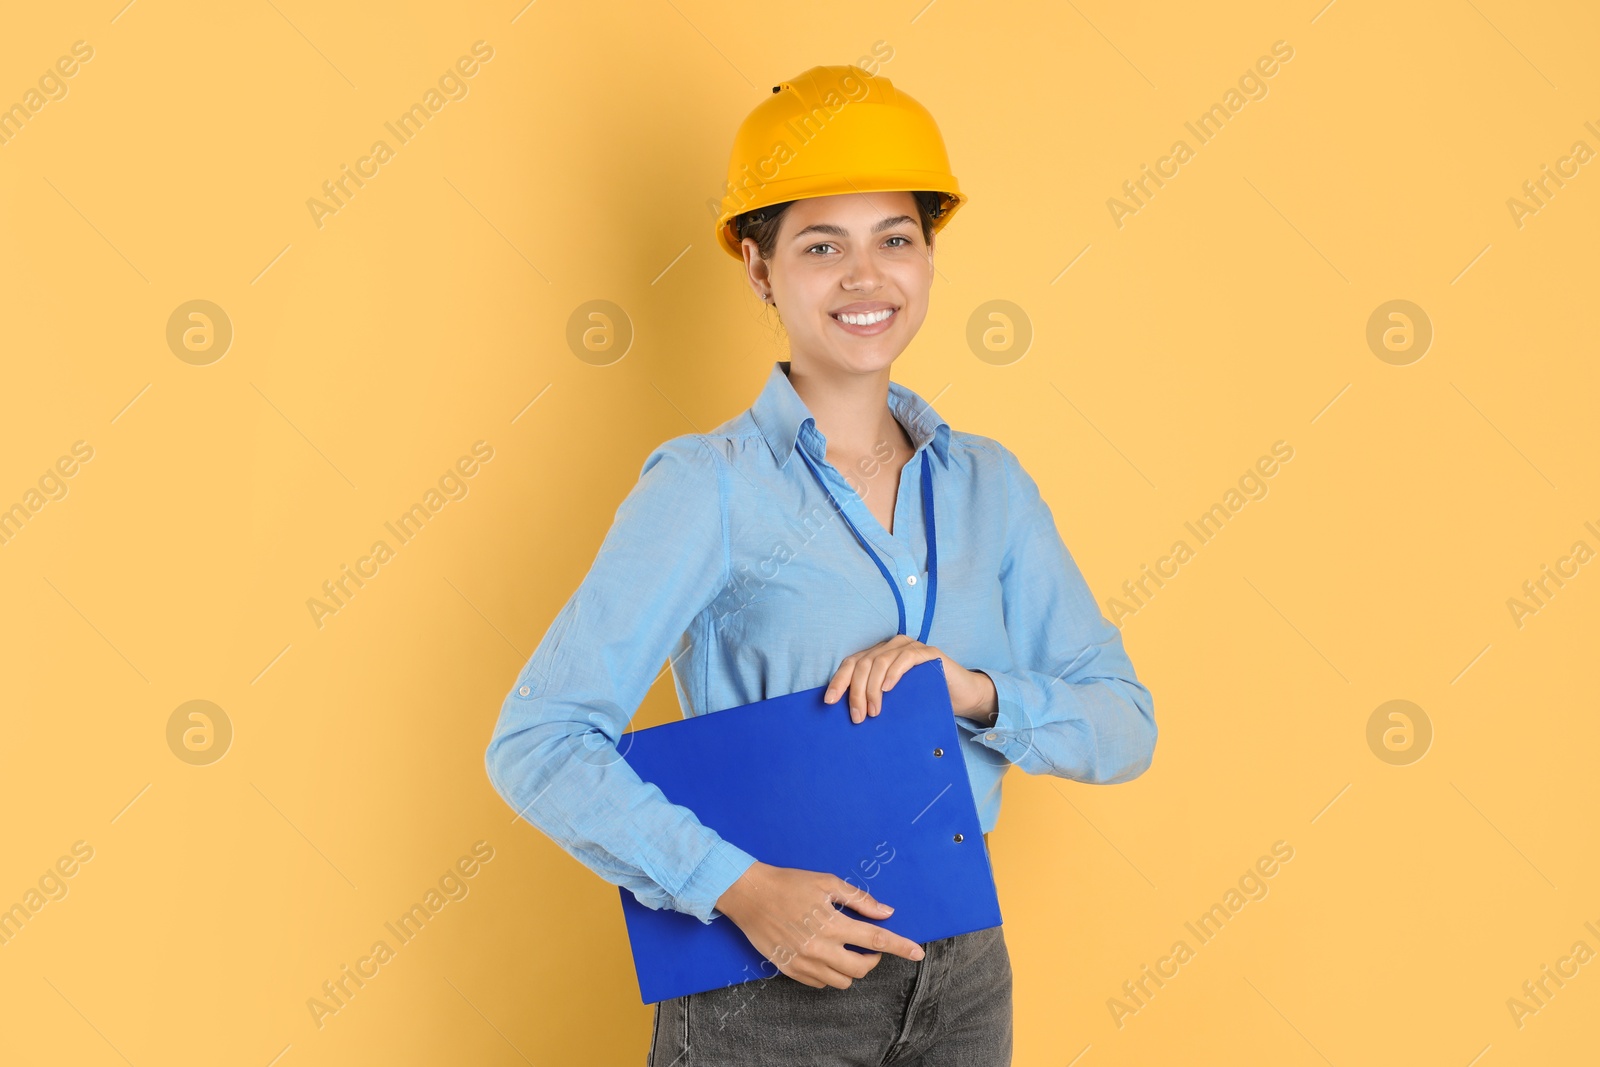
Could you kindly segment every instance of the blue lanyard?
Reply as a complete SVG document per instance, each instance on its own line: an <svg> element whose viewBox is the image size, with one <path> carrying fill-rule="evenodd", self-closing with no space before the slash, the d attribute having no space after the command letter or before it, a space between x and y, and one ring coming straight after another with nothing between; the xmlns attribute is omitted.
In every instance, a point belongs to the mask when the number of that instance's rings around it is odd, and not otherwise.
<svg viewBox="0 0 1600 1067"><path fill-rule="evenodd" d="M934 613L937 579L936 537L931 469L926 448L921 459L921 484L926 535L928 580L925 597L925 612L918 641L926 645ZM812 460L797 443L796 450L816 477L837 513L843 517L858 541L877 566L894 595L899 615L898 635L905 635L907 631L905 606L897 581L839 504Z"/></svg>

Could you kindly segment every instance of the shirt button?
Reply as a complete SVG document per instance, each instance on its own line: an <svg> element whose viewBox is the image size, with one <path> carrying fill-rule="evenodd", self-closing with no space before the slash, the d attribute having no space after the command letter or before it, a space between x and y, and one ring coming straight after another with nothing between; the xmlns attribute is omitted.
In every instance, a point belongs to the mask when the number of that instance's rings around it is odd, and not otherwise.
<svg viewBox="0 0 1600 1067"><path fill-rule="evenodd" d="M996 740L997 736L994 732L990 732L985 735L987 740L992 741Z"/></svg>
<svg viewBox="0 0 1600 1067"><path fill-rule="evenodd" d="M519 690L519 694L523 696L527 696L530 694L531 690L529 686L523 685Z"/></svg>
<svg viewBox="0 0 1600 1067"><path fill-rule="evenodd" d="M906 580L908 584L915 585L917 581L917 575L909 575Z"/></svg>

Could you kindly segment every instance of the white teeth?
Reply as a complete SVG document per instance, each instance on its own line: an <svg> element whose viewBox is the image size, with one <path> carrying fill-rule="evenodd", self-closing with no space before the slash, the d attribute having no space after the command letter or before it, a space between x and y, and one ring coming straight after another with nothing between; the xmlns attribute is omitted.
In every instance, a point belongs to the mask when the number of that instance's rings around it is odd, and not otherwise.
<svg viewBox="0 0 1600 1067"><path fill-rule="evenodd" d="M883 321L895 312L893 308L862 314L848 314L842 313L836 316L839 320L848 324L859 325L868 325Z"/></svg>

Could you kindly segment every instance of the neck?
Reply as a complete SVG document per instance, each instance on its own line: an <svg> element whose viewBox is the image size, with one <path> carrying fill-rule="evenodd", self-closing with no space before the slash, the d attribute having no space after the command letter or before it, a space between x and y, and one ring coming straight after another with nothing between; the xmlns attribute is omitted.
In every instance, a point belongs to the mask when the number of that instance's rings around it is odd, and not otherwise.
<svg viewBox="0 0 1600 1067"><path fill-rule="evenodd" d="M913 446L909 436L888 408L889 368L861 374L817 373L805 371L791 361L788 373L789 381L814 418L818 429L826 439L829 452L849 456L865 456L878 451L881 444L886 443L897 452L909 452Z"/></svg>

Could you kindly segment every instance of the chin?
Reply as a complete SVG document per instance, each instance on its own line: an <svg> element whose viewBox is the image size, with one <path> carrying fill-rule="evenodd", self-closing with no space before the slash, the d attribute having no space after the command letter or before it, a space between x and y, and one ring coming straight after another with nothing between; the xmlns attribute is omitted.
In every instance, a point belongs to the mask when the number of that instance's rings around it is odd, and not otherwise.
<svg viewBox="0 0 1600 1067"><path fill-rule="evenodd" d="M842 368L854 373L871 373L880 371L891 366L904 350L903 346L895 348L871 348L861 347L854 350L836 351L831 361Z"/></svg>

